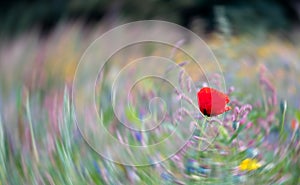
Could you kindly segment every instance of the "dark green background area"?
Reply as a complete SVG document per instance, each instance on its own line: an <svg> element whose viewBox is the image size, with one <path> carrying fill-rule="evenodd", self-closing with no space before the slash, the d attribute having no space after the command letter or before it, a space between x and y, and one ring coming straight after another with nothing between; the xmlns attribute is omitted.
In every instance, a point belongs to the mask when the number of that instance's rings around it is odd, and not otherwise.
<svg viewBox="0 0 300 185"><path fill-rule="evenodd" d="M1 32L7 35L18 33L36 26L47 32L58 23L63 20L82 20L87 23L97 22L107 18L107 20L121 20L130 21L148 19L157 19L175 22L189 28L194 20L200 19L205 21L205 30L209 32L216 29L216 7L221 6L225 8L225 15L236 33L244 32L249 29L254 29L257 27L262 27L268 30L274 31L287 29L299 21L297 14L297 0L247 0L180 0L108 0L17 0L11 1L8 0L0 2L0 10Z"/></svg>

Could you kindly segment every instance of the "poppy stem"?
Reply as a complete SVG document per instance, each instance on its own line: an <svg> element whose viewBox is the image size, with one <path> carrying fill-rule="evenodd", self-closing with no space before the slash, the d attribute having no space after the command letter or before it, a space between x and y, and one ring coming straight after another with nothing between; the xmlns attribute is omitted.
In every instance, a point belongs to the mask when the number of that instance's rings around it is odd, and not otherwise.
<svg viewBox="0 0 300 185"><path fill-rule="evenodd" d="M200 128L199 126L200 133L202 138L204 131L205 127L206 129L207 121L207 117L206 116L202 117L204 118L204 121L202 125L201 126ZM198 150L201 151L201 145L202 141L200 139L198 145Z"/></svg>

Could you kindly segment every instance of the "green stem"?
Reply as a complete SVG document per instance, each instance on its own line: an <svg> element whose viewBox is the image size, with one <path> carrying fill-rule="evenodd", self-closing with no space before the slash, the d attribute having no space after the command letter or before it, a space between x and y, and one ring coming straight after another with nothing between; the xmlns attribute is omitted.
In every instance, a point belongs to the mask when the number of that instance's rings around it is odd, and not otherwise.
<svg viewBox="0 0 300 185"><path fill-rule="evenodd" d="M208 117L204 116L204 121L201 127L198 125L198 128L200 131L201 136L200 134L201 138L204 132L204 128L205 130L207 122L207 118ZM203 141L199 140L198 147L199 152L201 149L200 150L202 142Z"/></svg>
<svg viewBox="0 0 300 185"><path fill-rule="evenodd" d="M262 86L260 87L263 99L264 109L265 107L265 112L269 112L268 111L267 99L266 96L265 91L264 91Z"/></svg>
<svg viewBox="0 0 300 185"><path fill-rule="evenodd" d="M30 109L29 103L29 99L27 96L26 101L26 111L29 123L30 130L31 134L31 138L33 150L34 156L37 162L39 162L39 158L36 145L34 133L33 129L32 120Z"/></svg>
<svg viewBox="0 0 300 185"><path fill-rule="evenodd" d="M286 112L287 106L287 102L285 101L284 100L283 105L282 116L280 128L280 135L282 135L284 130L284 124Z"/></svg>

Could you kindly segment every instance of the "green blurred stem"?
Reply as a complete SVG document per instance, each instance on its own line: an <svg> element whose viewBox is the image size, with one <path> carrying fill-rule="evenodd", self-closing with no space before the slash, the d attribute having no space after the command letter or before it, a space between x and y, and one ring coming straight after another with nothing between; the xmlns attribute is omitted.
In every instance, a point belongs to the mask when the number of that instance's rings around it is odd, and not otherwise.
<svg viewBox="0 0 300 185"><path fill-rule="evenodd" d="M3 145L5 145L4 140L4 132L2 122L2 118L0 113L0 165L1 163L0 170L0 185L1 183L1 182L5 182L7 177L6 160L5 146Z"/></svg>
<svg viewBox="0 0 300 185"><path fill-rule="evenodd" d="M282 102L284 103L282 112L282 116L280 128L280 135L282 135L284 131L284 126L285 118L287 107L287 102L286 101Z"/></svg>
<svg viewBox="0 0 300 185"><path fill-rule="evenodd" d="M29 125L31 134L31 138L33 149L34 156L37 162L39 162L39 158L36 145L34 133L33 129L32 122L31 114L29 104L29 99L27 96L26 101L26 113L28 117Z"/></svg>
<svg viewBox="0 0 300 185"><path fill-rule="evenodd" d="M268 108L266 95L264 90L262 86L260 86L261 91L263 99L264 106L265 110L265 112L268 112Z"/></svg>
<svg viewBox="0 0 300 185"><path fill-rule="evenodd" d="M200 129L200 132L201 136L200 134L201 138L204 132L204 128L205 130L207 122L207 118L208 117L204 116L204 121L201 126L201 128L198 124L199 131ZM198 150L201 151L201 145L202 141L200 140L199 139L198 146Z"/></svg>

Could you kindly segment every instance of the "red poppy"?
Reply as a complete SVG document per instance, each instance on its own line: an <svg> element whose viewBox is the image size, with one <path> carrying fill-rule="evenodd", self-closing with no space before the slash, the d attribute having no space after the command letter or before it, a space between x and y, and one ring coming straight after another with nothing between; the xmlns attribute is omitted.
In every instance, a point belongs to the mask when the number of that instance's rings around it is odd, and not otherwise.
<svg viewBox="0 0 300 185"><path fill-rule="evenodd" d="M291 124L291 126L292 130L298 129L297 128L298 124L296 120L297 119L292 119Z"/></svg>
<svg viewBox="0 0 300 185"><path fill-rule="evenodd" d="M203 87L197 94L198 98L198 102L199 108L202 113L207 116L215 116L223 113L227 111L231 110L231 107L226 105L228 104L230 100L228 96L225 94L215 89L207 87Z"/></svg>

